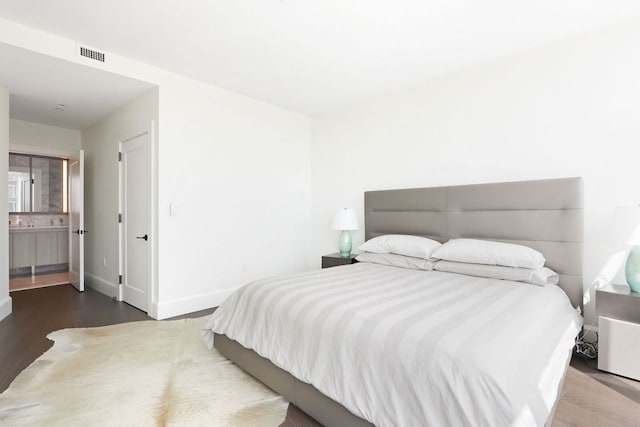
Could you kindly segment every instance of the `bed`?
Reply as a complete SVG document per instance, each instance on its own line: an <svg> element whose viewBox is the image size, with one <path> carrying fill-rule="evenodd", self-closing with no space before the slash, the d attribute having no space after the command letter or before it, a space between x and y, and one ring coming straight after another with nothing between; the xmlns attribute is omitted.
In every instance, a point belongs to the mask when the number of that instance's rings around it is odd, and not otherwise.
<svg viewBox="0 0 640 427"><path fill-rule="evenodd" d="M570 356L572 340L582 323L578 314L582 304L582 181L578 178L400 190L365 192L365 239L388 234L422 235L442 242L459 237L482 239L527 245L544 253L548 266L560 275L559 285L541 287L447 273L404 269L375 264L362 263L255 282L234 293L213 315L204 334L209 344L324 425L335 426L394 425L549 425Z"/></svg>

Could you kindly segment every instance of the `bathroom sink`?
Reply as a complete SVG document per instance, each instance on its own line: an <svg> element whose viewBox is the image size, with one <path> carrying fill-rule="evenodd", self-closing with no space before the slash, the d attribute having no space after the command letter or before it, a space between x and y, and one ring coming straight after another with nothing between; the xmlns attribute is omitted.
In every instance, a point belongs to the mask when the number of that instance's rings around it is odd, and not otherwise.
<svg viewBox="0 0 640 427"><path fill-rule="evenodd" d="M55 225L33 226L16 226L12 225L8 227L10 231L27 231L31 230L35 231L40 230L56 230L67 229L69 225Z"/></svg>

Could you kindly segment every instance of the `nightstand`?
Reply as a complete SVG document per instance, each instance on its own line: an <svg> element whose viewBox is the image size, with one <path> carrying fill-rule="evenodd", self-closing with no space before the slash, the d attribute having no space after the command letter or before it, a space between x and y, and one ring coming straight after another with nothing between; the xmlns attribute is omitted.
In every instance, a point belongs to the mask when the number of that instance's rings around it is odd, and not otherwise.
<svg viewBox="0 0 640 427"><path fill-rule="evenodd" d="M598 315L598 368L602 370L634 379L640 381L640 293L633 293L626 285L609 285L596 291L596 311Z"/></svg>
<svg viewBox="0 0 640 427"><path fill-rule="evenodd" d="M326 268L357 263L358 262L355 258L360 254L351 253L349 257L343 257L338 253L334 253L322 256L322 268Z"/></svg>

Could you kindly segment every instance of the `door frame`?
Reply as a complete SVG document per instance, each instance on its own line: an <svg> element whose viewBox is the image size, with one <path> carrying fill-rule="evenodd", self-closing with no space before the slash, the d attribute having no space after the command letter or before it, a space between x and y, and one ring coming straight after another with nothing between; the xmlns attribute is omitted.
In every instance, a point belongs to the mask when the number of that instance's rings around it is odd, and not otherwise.
<svg viewBox="0 0 640 427"><path fill-rule="evenodd" d="M149 174L148 179L150 196L148 209L149 215L147 219L150 225L147 270L148 278L147 313L150 317L157 318L157 297L158 293L157 284L157 242L158 238L157 225L157 211L154 207L157 199L157 174L155 140L155 124L152 120L146 129L132 134L118 141L116 157L118 161L118 213L124 216L124 173L123 162L119 160L122 152L123 144L146 134L148 146L148 158ZM125 252L124 225L127 218L123 218L123 221L118 223L118 270L119 278L124 276L124 256ZM123 301L123 285L120 280L116 280L117 288L116 297L117 301Z"/></svg>

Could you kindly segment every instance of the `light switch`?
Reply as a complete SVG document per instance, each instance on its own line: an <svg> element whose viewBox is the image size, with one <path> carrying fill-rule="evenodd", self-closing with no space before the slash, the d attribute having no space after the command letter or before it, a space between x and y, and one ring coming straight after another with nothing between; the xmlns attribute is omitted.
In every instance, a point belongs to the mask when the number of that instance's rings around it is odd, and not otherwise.
<svg viewBox="0 0 640 427"><path fill-rule="evenodd" d="M169 215L172 216L176 216L176 208L174 203L170 203L169 206Z"/></svg>

